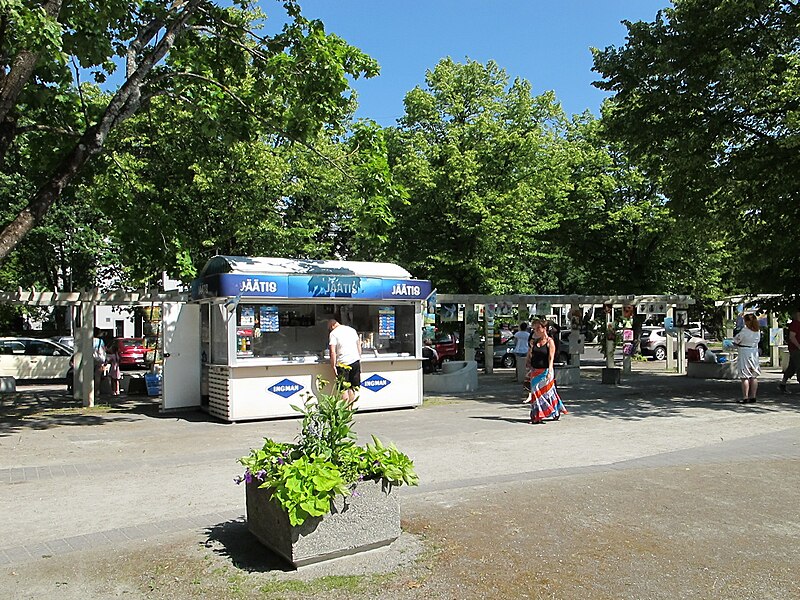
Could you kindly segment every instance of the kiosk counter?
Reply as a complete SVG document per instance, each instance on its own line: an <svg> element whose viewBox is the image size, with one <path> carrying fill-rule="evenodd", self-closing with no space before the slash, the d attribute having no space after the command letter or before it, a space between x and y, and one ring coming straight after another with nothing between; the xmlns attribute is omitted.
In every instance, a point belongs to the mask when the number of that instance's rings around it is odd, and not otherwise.
<svg viewBox="0 0 800 600"><path fill-rule="evenodd" d="M389 263L302 260L217 256L210 259L193 285L192 301L200 304L200 332L202 371L202 406L213 416L228 422L298 415L290 405L302 405L307 393L319 394L317 378L331 382L334 377L328 354L328 320L332 318L358 331L362 346L360 393L356 405L359 411L414 406L422 404L422 305L432 291L430 281L413 279L405 269Z"/></svg>

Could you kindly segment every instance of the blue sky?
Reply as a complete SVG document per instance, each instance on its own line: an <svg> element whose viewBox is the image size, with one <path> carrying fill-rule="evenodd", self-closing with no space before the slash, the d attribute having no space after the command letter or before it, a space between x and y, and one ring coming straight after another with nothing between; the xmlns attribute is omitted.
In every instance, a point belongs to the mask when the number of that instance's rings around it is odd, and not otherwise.
<svg viewBox="0 0 800 600"><path fill-rule="evenodd" d="M605 95L590 84L599 78L591 69L592 61L589 48L624 44L626 29L619 21L653 20L658 10L669 6L669 0L300 0L305 17L322 19L328 32L333 32L377 59L381 66L381 76L368 80L359 80L354 83L360 106L356 116L372 118L384 126L392 125L403 113L403 96L417 85L424 85L425 72L446 55L461 63L467 58L484 63L492 59L513 78L521 77L531 82L534 94L553 89L568 115L589 109L596 114ZM266 12L273 15L273 2L263 2Z"/></svg>

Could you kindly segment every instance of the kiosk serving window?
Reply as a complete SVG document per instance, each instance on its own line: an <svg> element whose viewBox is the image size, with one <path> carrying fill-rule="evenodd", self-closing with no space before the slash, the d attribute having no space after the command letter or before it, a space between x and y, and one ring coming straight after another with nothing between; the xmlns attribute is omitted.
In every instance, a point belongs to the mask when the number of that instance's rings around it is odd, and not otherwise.
<svg viewBox="0 0 800 600"><path fill-rule="evenodd" d="M365 356L394 355L415 355L415 307L411 305L347 304L292 304L270 303L241 303L236 310L236 359L261 358L296 358L315 357L323 359L327 350L328 340L328 319L335 318L342 323L352 326L359 334Z"/></svg>

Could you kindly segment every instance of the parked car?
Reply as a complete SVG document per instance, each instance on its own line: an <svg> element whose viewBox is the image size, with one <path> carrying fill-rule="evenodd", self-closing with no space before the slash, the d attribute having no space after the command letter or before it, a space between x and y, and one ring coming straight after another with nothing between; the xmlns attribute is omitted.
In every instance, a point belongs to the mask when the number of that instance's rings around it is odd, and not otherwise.
<svg viewBox="0 0 800 600"><path fill-rule="evenodd" d="M74 350L74 336L57 336L49 338L49 339L55 342Z"/></svg>
<svg viewBox="0 0 800 600"><path fill-rule="evenodd" d="M698 322L690 322L686 328L686 331L690 333L694 337L702 338L708 340L710 337L710 332Z"/></svg>
<svg viewBox="0 0 800 600"><path fill-rule="evenodd" d="M453 360L457 357L458 351L458 336L454 333L437 333L434 339L434 347L438 357L439 365L445 361Z"/></svg>
<svg viewBox="0 0 800 600"><path fill-rule="evenodd" d="M49 379L55 379L64 380L70 367L72 349L47 339L41 339L22 337L0 338L0 376L13 377L20 380Z"/></svg>
<svg viewBox="0 0 800 600"><path fill-rule="evenodd" d="M517 358L514 353L515 341L512 339L503 344L493 346L493 366L498 367L511 368L515 367ZM479 366L483 366L485 359L485 348L482 343L475 351L475 359Z"/></svg>
<svg viewBox="0 0 800 600"><path fill-rule="evenodd" d="M666 342L667 342L665 329L662 327L643 327L640 339L641 355L652 356L657 360L664 360L667 355ZM687 331L682 332L686 343L686 350L697 350L699 356L699 360L703 360L708 349L707 341L701 338L693 336Z"/></svg>
<svg viewBox="0 0 800 600"><path fill-rule="evenodd" d="M504 344L493 346L493 363L494 367L515 368L517 357L514 351L516 341L512 338ZM565 330L560 333L560 340L557 346L557 354L554 362L569 363L569 330ZM485 350L482 343L475 351L475 359L479 366L483 366L485 359Z"/></svg>
<svg viewBox="0 0 800 600"><path fill-rule="evenodd" d="M144 338L116 338L115 342L119 350L120 362L120 367L146 367L146 356L147 350L145 346Z"/></svg>

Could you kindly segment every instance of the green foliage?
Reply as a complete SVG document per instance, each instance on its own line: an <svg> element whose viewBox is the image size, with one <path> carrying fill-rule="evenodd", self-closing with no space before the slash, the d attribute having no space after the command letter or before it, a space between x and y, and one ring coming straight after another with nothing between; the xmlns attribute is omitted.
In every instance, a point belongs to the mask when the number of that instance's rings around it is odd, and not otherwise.
<svg viewBox="0 0 800 600"><path fill-rule="evenodd" d="M344 453L354 445L355 434L352 430L355 407L341 393L327 394L321 393L318 398L308 393L304 407L291 406L303 415L302 427L298 445L300 452L308 456L322 456L331 460L336 463L341 463ZM346 388L341 382L337 382L336 391L340 392ZM328 383L319 379L319 385L322 389Z"/></svg>
<svg viewBox="0 0 800 600"><path fill-rule="evenodd" d="M8 2L0 16L0 45L7 64L26 52L38 52L31 75L22 78L18 90L0 89L1 100L19 90L7 114L0 114L0 160L3 164L1 186L18 190L0 210L7 224L28 205L38 225L65 188L84 172L90 156L102 157L107 143L117 150L96 166L94 186L80 200L93 203L115 222L111 238L140 242L121 248L125 279L133 284L153 281L162 270L187 281L195 275L195 267L215 252L310 255L293 247L283 219L287 186L295 174L285 171L297 150L283 151L291 139L302 148L342 133L355 105L348 79L377 75L377 62L325 29L321 22L304 18L294 0L276 3L274 19L287 22L276 34L264 35L260 30L266 17L256 2L248 0L233 3L111 0L104 2L67 2L55 18L24 2ZM106 86L106 94L78 79L89 68L97 84L116 71L118 57L129 61L119 87ZM3 257L29 229L14 229L0 233L0 251ZM341 190L327 209L327 215L340 199L357 197L355 184L339 185L333 180L329 188ZM372 190L370 208L375 224L389 218L380 208L381 190ZM366 159L359 169L365 182L380 163ZM330 231L324 229L306 244L311 248ZM352 176L349 165L328 168ZM323 248L322 255L333 256L337 249Z"/></svg>
<svg viewBox="0 0 800 600"><path fill-rule="evenodd" d="M392 442L389 446L384 446L378 438L372 435L373 444L366 444L364 455L371 473L396 485L404 483L408 485L418 485L418 477L414 469L413 464L409 457L398 450Z"/></svg>
<svg viewBox="0 0 800 600"><path fill-rule="evenodd" d="M261 448L251 450L249 455L238 459L245 468L245 475L236 482L257 480L262 483L258 487L269 488L273 497L286 510L292 525L299 525L309 518L327 514L336 495L348 495L355 482L364 479L381 479L392 485L418 485L418 479L411 459L392 444L385 446L373 435L373 443L361 448L354 443L355 436L352 426L355 409L343 396L344 387L337 383L332 394L321 393L316 399L309 395L303 407L292 407L303 415L302 428L296 444L279 443L267 438ZM320 390L327 382L320 381Z"/></svg>
<svg viewBox="0 0 800 600"><path fill-rule="evenodd" d="M280 466L277 477L272 480L268 479L259 487L267 487L271 489L273 497L287 510L291 525L300 525L309 517L321 516L330 512L330 504L336 494L346 495L349 491L337 466L329 460L319 456L301 456Z"/></svg>
<svg viewBox="0 0 800 600"><path fill-rule="evenodd" d="M651 180L659 182L677 222L690 222L706 227L713 241L735 241L735 260L729 251L716 254L729 264L728 291L778 292L790 297L800 286L800 273L795 265L800 231L789 224L800 223L800 103L800 59L796 42L800 33L800 12L796 3L783 0L674 0L674 7L663 9L652 23L626 23L629 33L625 46L594 51L595 70L604 77L597 86L614 94L602 111L606 134L621 143L629 157L639 165ZM675 278L686 279L692 274L678 271Z"/></svg>
<svg viewBox="0 0 800 600"><path fill-rule="evenodd" d="M388 132L388 152L394 180L405 188L407 196L393 204L394 218L392 258L419 276L435 280L438 290L454 293L504 293L542 291L553 281L545 262L555 254L543 235L557 226L559 215L547 208L566 193L568 172L563 168L560 134L564 115L551 93L533 97L529 83L518 79L511 83L506 73L491 61L484 65L470 60L463 65L445 58L426 74L426 89L416 88L405 96L405 114L397 128Z"/></svg>

